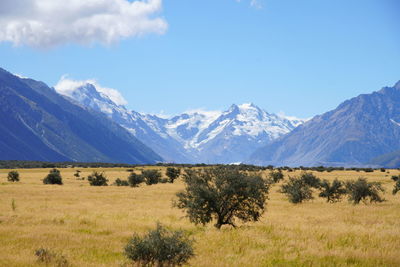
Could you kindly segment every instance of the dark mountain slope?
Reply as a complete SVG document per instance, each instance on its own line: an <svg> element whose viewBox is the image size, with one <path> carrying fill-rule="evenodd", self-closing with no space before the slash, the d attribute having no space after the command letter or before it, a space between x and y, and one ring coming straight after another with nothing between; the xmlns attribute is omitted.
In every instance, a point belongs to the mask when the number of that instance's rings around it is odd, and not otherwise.
<svg viewBox="0 0 400 267"><path fill-rule="evenodd" d="M297 166L301 165L306 166L327 165L336 166L355 166L368 165L372 159L380 155L392 152L400 149L400 82L393 87L386 87L379 91L371 94L364 94L344 102L334 110L315 117L276 141L256 151L251 157L250 162L258 164L265 164Z"/></svg>
<svg viewBox="0 0 400 267"><path fill-rule="evenodd" d="M0 123L0 159L16 159L58 161L62 160L83 161L98 161L136 163L153 163L162 159L123 128L109 120L102 114L89 111L71 102L43 83L28 79L22 79L0 69Z"/></svg>

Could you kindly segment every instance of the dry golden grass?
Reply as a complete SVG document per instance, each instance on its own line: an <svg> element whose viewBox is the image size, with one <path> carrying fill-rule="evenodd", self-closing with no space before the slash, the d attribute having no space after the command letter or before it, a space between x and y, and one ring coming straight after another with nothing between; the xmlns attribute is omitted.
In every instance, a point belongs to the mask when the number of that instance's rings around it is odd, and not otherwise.
<svg viewBox="0 0 400 267"><path fill-rule="evenodd" d="M236 229L225 228L218 232L212 225L204 227L197 227L189 223L180 210L172 207L171 202L176 192L184 188L180 180L173 184L161 184L136 188L111 186L105 187L90 187L87 181L76 180L73 175L76 169L61 169L64 185L43 185L41 181L50 169L20 169L21 183L8 183L6 177L9 170L0 170L0 266L40 266L34 254L35 249L43 247L65 256L71 266L121 266L127 262L123 254L123 247L134 232L144 232L154 227L157 220L172 229L186 229L196 241L195 246L196 255L189 263L193 266L400 266L400 195L394 196L390 195L394 183L390 180L391 175L398 175L399 171L391 170L389 174L378 171L372 173L341 171L316 173L318 177L329 179L355 179L361 176L367 177L371 181L382 181L386 190L385 196L387 202L375 204L353 206L345 200L335 204L326 204L322 198L298 205L290 204L282 194L278 192L280 185L274 186L271 190L267 211L260 222L243 225ZM129 176L125 168L99 169L105 171L110 181ZM80 169L82 176L87 176L94 169ZM14 200L15 210L11 207Z"/></svg>

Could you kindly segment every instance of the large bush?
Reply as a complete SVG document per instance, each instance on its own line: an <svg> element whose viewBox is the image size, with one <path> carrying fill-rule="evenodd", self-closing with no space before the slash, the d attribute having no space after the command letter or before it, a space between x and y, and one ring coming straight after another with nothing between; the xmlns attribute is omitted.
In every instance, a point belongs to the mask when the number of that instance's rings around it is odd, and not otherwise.
<svg viewBox="0 0 400 267"><path fill-rule="evenodd" d="M101 172L94 171L91 175L88 176L88 180L90 185L93 186L107 186L108 179L107 178L103 172L99 173Z"/></svg>
<svg viewBox="0 0 400 267"><path fill-rule="evenodd" d="M156 229L149 231L147 235L141 236L135 234L125 247L125 255L131 260L142 266L180 266L188 262L189 259L194 256L194 253L192 245L193 241L186 237L182 231L170 231L166 229L159 224L158 223Z"/></svg>
<svg viewBox="0 0 400 267"><path fill-rule="evenodd" d="M8 174L7 179L8 181L13 182L18 182L20 180L19 177L19 173L16 171L10 171Z"/></svg>
<svg viewBox="0 0 400 267"><path fill-rule="evenodd" d="M215 219L216 221L215 227L219 228L223 225L230 225L235 226L235 218L244 222L251 221L257 221L264 212L269 189L267 182L257 175L251 175L233 168L220 167L198 170L187 170L183 177L186 187L184 191L177 193L177 201L173 204L177 207L185 210L190 221L196 224L201 224L205 225Z"/></svg>
<svg viewBox="0 0 400 267"><path fill-rule="evenodd" d="M341 200L342 196L346 193L346 189L343 182L336 179L331 183L327 180L323 180L320 184L320 188L321 192L320 192L319 196L327 199L327 202L333 203L338 202Z"/></svg>
<svg viewBox="0 0 400 267"><path fill-rule="evenodd" d="M142 172L142 176L143 176L146 183L148 185L158 184L160 181L162 175L160 171L156 170L143 170Z"/></svg>
<svg viewBox="0 0 400 267"><path fill-rule="evenodd" d="M61 175L59 170L57 169L52 169L47 176L43 179L43 183L46 184L56 184L61 185L63 184Z"/></svg>
<svg viewBox="0 0 400 267"><path fill-rule="evenodd" d="M131 187L137 187L142 183L144 182L144 178L143 175L134 173L133 171L129 176L128 178L128 182Z"/></svg>
<svg viewBox="0 0 400 267"><path fill-rule="evenodd" d="M349 197L349 201L355 204L359 204L362 200L365 204L369 199L369 202L383 202L384 200L380 195L384 190L380 182L369 182L364 178L360 178L355 181L348 181L346 184L346 190Z"/></svg>
<svg viewBox="0 0 400 267"><path fill-rule="evenodd" d="M181 170L178 168L168 167L166 171L166 175L169 179L169 182L172 183L173 183L175 179L176 179L180 176Z"/></svg>

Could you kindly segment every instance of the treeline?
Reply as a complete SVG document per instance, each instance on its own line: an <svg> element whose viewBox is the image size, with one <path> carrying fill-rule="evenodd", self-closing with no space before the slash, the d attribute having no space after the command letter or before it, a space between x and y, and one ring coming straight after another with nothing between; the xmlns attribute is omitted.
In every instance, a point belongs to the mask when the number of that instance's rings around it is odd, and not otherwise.
<svg viewBox="0 0 400 267"><path fill-rule="evenodd" d="M323 166L311 167L306 167L302 166L296 167L290 167L286 166L280 167L276 167L271 165L265 166L259 166L248 164L228 165L230 164L207 164L203 163L195 164L187 164L165 163L159 163L152 166L167 167L189 168L208 167L225 167L229 166L230 168L242 171L252 171L277 170L284 170L289 172L301 170L302 171L314 171L323 172L342 171L346 170L370 172L377 171L386 172L386 168L365 168L353 167L349 168L339 167L327 167ZM114 167L128 168L143 167L152 165L116 163L94 162L56 162L34 161L6 160L0 160L0 169L34 168L100 168L116 168Z"/></svg>

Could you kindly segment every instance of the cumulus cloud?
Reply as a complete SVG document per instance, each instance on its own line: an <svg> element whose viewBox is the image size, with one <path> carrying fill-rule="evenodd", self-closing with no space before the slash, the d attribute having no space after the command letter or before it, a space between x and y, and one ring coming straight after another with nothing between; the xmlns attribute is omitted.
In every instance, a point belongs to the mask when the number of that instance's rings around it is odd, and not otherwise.
<svg viewBox="0 0 400 267"><path fill-rule="evenodd" d="M54 87L57 92L64 95L68 96L72 96L73 92L80 87L85 85L90 84L94 85L96 87L97 91L107 96L111 100L115 103L119 105L125 105L128 103L124 98L121 93L117 90L112 88L103 87L94 79L90 79L81 81L70 79L69 79L67 75L64 75Z"/></svg>
<svg viewBox="0 0 400 267"><path fill-rule="evenodd" d="M7 0L0 0L0 41L8 41L16 45L25 45L42 48L46 48L69 43L88 44L96 43L109 44L114 43L126 38L144 35L150 33L163 34L167 29L167 22L159 14L162 8L162 0L138 0L132 1L122 0Z"/></svg>

